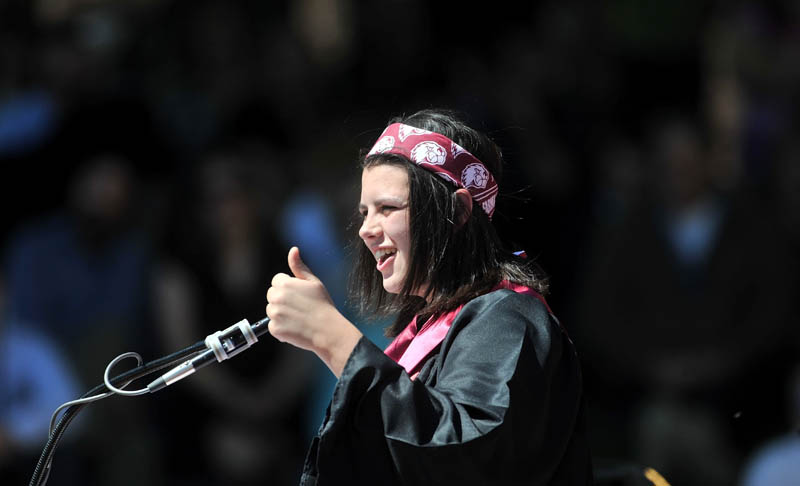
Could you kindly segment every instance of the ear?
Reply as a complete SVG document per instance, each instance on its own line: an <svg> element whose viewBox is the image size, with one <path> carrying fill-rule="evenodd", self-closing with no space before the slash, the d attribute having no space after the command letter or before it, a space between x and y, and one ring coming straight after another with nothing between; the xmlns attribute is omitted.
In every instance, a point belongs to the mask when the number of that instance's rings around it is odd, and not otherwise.
<svg viewBox="0 0 800 486"><path fill-rule="evenodd" d="M455 191L458 205L456 211L457 226L460 227L464 225L471 215L472 209L472 197L468 190L463 188L460 188Z"/></svg>

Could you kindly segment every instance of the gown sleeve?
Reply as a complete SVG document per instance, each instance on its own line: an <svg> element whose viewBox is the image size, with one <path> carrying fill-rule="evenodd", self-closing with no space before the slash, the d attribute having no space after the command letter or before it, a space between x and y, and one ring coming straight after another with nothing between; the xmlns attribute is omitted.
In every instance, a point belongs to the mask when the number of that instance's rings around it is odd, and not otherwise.
<svg viewBox="0 0 800 486"><path fill-rule="evenodd" d="M588 484L584 481L558 481L565 469L574 470L576 435L581 428L578 418L581 414L580 371L569 339L538 299L508 291L498 291L471 301L462 309L436 354L427 360L416 380L411 380L403 369L364 337L352 352L335 389L327 418L311 448L304 472L303 484L459 484ZM588 452L577 455L583 471L588 464Z"/></svg>

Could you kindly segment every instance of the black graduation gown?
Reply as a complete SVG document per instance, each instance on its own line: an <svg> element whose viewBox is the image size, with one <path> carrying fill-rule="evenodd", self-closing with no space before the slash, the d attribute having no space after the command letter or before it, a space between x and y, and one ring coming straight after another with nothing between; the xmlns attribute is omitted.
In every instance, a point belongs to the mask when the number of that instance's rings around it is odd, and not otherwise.
<svg viewBox="0 0 800 486"><path fill-rule="evenodd" d="M508 290L498 290L472 300L459 312L444 340L423 365L418 377L412 381L403 369L365 337L360 340L345 365L318 436L313 439L301 478L301 485L484 485L584 485L592 483L591 462L585 428L580 367L572 342L542 302L533 297Z"/></svg>

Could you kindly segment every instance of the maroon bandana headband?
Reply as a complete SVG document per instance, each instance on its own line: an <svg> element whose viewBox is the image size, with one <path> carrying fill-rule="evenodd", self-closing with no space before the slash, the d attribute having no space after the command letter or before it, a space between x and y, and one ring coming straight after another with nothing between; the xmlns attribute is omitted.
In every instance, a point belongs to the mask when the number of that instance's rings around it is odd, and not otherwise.
<svg viewBox="0 0 800 486"><path fill-rule="evenodd" d="M475 157L466 150L445 136L437 133L395 122L387 127L367 155L386 153L402 155L418 165L437 174L457 186L467 189L474 201L478 202L491 220L495 208L496 198L499 188L489 170Z"/></svg>

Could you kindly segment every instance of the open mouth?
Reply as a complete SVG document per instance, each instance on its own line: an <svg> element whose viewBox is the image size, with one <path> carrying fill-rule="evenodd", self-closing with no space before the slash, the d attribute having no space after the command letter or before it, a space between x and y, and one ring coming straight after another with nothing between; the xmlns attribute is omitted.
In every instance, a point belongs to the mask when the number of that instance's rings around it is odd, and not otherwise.
<svg viewBox="0 0 800 486"><path fill-rule="evenodd" d="M387 264L395 255L397 251L396 249L383 249L376 251L375 256L377 262L377 266L378 270L382 270Z"/></svg>

